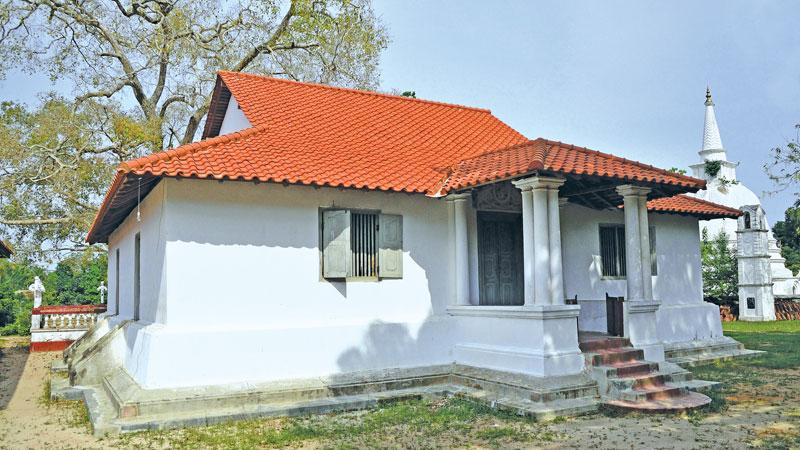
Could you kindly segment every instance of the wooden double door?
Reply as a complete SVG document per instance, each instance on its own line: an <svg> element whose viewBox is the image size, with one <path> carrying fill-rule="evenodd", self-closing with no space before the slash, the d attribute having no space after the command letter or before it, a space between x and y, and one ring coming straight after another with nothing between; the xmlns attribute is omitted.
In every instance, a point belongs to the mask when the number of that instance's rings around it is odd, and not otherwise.
<svg viewBox="0 0 800 450"><path fill-rule="evenodd" d="M523 286L524 275L523 270L523 263L522 225L521 214L515 213L484 212L479 210L478 216L479 291L480 295L479 304L484 305L523 305L524 301Z"/></svg>

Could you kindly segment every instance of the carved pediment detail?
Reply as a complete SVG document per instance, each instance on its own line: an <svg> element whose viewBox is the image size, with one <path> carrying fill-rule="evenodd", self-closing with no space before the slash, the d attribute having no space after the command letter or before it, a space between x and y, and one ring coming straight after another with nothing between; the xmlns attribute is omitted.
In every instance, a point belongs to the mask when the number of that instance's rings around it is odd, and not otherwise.
<svg viewBox="0 0 800 450"><path fill-rule="evenodd" d="M522 200L521 191L509 182L501 182L481 187L473 191L473 205L476 210L487 211L510 212L520 212Z"/></svg>

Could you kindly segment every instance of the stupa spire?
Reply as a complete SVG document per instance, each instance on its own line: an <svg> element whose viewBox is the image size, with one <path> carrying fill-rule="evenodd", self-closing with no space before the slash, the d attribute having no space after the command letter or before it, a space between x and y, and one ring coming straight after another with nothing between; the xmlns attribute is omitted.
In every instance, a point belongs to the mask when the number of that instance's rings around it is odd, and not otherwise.
<svg viewBox="0 0 800 450"><path fill-rule="evenodd" d="M704 160L727 160L727 156L722 143L718 126L715 115L714 104L711 94L710 87L707 87L706 93L705 110L705 118L702 149L699 153Z"/></svg>

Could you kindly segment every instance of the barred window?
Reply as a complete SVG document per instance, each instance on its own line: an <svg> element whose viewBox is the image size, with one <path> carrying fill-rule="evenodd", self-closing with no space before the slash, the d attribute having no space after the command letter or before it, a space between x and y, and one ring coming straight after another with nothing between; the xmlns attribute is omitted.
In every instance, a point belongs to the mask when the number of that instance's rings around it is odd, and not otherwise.
<svg viewBox="0 0 800 450"><path fill-rule="evenodd" d="M350 277L377 277L377 259L378 253L377 249L378 215L371 213L352 213L350 231L351 235L350 240L350 244L352 256L352 266L350 272Z"/></svg>
<svg viewBox="0 0 800 450"><path fill-rule="evenodd" d="M625 249L625 230L623 225L600 225L600 249L602 276L607 277L626 277Z"/></svg>
<svg viewBox="0 0 800 450"><path fill-rule="evenodd" d="M625 245L625 230L624 225L600 225L600 248L602 277L626 277ZM655 227L649 227L650 254L651 264L651 275L657 275L658 270L656 246L656 232Z"/></svg>

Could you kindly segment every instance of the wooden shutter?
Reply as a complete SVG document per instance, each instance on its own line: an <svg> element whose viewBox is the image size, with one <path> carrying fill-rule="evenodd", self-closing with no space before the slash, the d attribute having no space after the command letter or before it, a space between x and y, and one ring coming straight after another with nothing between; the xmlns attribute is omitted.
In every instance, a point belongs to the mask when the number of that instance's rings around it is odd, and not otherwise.
<svg viewBox="0 0 800 450"><path fill-rule="evenodd" d="M379 277L386 278L402 278L403 271L402 268L403 252L402 237L403 233L402 226L402 215L379 214L379 256L378 260L379 272Z"/></svg>
<svg viewBox="0 0 800 450"><path fill-rule="evenodd" d="M346 210L323 210L323 277L328 278L343 278L347 277L351 259L350 236L350 222L351 218L350 211Z"/></svg>

